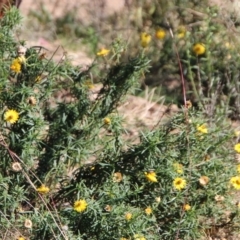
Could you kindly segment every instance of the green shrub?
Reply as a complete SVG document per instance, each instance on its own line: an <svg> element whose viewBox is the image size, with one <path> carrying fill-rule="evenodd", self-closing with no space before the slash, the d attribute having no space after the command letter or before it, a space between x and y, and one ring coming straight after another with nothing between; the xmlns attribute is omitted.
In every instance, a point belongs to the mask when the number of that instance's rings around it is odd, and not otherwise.
<svg viewBox="0 0 240 240"><path fill-rule="evenodd" d="M87 69L72 66L69 61L65 60L56 63L43 57L41 49L32 48L26 49L13 39L12 31L20 19L18 11L13 8L1 19L0 42L1 70L0 84L1 88L0 102L1 106L0 174L0 205L1 215L0 234L6 239L89 239L94 240L133 239L137 240L154 239L199 239L217 229L227 229L233 232L238 223L238 209L234 189L240 190L239 167L234 160L234 132L229 130L229 123L220 115L206 119L202 113L192 108L183 108L166 124L142 133L137 144L127 141L122 117L118 114L117 107L138 82L139 78L149 68L149 61L145 55L145 49L140 49L136 56L127 60L122 59L122 45L118 39L112 44L110 53L106 50L100 52L92 65ZM92 69L98 69L101 87L97 96L93 97L91 77ZM54 96L64 90L69 97L59 101ZM239 145L235 145L235 151L240 152Z"/></svg>

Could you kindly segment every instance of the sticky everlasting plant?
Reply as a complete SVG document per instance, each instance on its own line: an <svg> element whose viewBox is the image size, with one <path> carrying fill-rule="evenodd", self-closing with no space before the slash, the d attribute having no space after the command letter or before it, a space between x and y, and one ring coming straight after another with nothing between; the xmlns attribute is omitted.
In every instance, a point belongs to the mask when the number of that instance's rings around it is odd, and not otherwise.
<svg viewBox="0 0 240 240"><path fill-rule="evenodd" d="M234 197L234 191L240 189L239 166L234 162L235 154L240 152L233 132L229 131L229 127L221 118L211 122L189 105L189 109L185 107L164 125L157 126L150 131L142 131L136 144L126 140L128 130L123 128L123 121L117 110L124 98L137 84L139 79L148 70L149 62L144 53L151 42L151 37L145 32L140 41L139 52L134 58L122 59L121 43L117 41L97 53L94 64L85 69L72 66L67 60L56 63L42 57L41 50L31 47L20 53L18 49L24 49L24 42L16 42L11 35L12 29L19 18L18 12L12 8L0 21L0 42L4 47L0 49L2 75L0 79L1 92L0 97L1 110L0 173L1 182L0 193L0 207L1 211L0 228L2 233L10 239L89 239L93 240L132 239L150 240L159 239L197 239L220 226L234 229L238 222L238 207ZM52 96L60 94L64 89L71 98L60 101ZM100 90L94 96L92 78L99 84Z"/></svg>

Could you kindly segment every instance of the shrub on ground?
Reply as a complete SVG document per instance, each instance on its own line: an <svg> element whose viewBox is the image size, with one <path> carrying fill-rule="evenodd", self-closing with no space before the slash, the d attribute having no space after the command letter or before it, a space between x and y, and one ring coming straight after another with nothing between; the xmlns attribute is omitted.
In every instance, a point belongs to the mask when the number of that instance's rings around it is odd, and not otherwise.
<svg viewBox="0 0 240 240"><path fill-rule="evenodd" d="M25 48L24 42L19 43L13 37L12 32L21 19L16 9L12 8L1 20L0 37L1 74L0 81L1 126L0 199L1 220L0 229L2 237L21 240L26 239L89 239L93 240L110 239L128 240L163 239L198 239L209 234L213 229L226 228L232 231L237 227L239 206L235 198L234 189L240 190L239 166L234 160L235 152L240 153L240 147L223 115L207 119L189 103L185 106L165 125L157 125L154 129L142 132L138 144L133 144L125 139L126 131L122 126L123 120L117 111L117 107L126 95L138 82L139 77L149 68L149 61L145 55L145 48L150 43L148 34L142 35L143 47L133 59L123 60L121 43L117 40L107 49L102 49L92 65L86 69L72 66L66 58L57 63L45 58L41 48ZM91 73L94 68L99 68L101 88L97 96L93 98ZM52 96L65 89L68 96L60 101ZM196 51L201 51L201 44Z"/></svg>

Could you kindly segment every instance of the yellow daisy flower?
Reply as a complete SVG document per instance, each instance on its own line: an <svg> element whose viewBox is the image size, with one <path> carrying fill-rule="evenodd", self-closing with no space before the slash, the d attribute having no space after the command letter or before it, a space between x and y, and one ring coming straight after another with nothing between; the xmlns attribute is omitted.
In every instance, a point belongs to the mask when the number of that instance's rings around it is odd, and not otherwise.
<svg viewBox="0 0 240 240"><path fill-rule="evenodd" d="M43 184L38 188L36 189L38 193L42 194L46 194L51 190Z"/></svg>
<svg viewBox="0 0 240 240"><path fill-rule="evenodd" d="M240 190L240 177L238 176L234 176L236 177L232 177L230 180L230 183L235 189Z"/></svg>
<svg viewBox="0 0 240 240"><path fill-rule="evenodd" d="M165 38L166 34L166 31L163 29L158 29L157 31L156 29L155 36L156 38L161 40Z"/></svg>
<svg viewBox="0 0 240 240"><path fill-rule="evenodd" d="M147 32L143 32L143 34L142 32L140 36L141 42L141 46L144 48L146 48L149 44L151 41L151 35L146 33Z"/></svg>
<svg viewBox="0 0 240 240"><path fill-rule="evenodd" d="M238 153L240 153L240 143L238 143L234 146L234 150Z"/></svg>
<svg viewBox="0 0 240 240"><path fill-rule="evenodd" d="M188 204L184 204L183 209L184 211L188 211L191 210L191 206Z"/></svg>
<svg viewBox="0 0 240 240"><path fill-rule="evenodd" d="M200 56L198 55L203 55L204 54L206 50L205 45L201 43L198 43L193 46L193 52L196 54L194 55Z"/></svg>
<svg viewBox="0 0 240 240"><path fill-rule="evenodd" d="M98 53L97 51L97 56L107 56L109 54L110 50L108 49L102 48Z"/></svg>
<svg viewBox="0 0 240 240"><path fill-rule="evenodd" d="M152 212L152 208L150 207L148 207L145 209L145 213L148 215L150 215Z"/></svg>
<svg viewBox="0 0 240 240"><path fill-rule="evenodd" d="M18 237L17 240L25 240L25 238L21 236L22 237Z"/></svg>
<svg viewBox="0 0 240 240"><path fill-rule="evenodd" d="M104 124L109 125L111 124L111 119L107 117L105 118L104 118L103 122L104 120Z"/></svg>
<svg viewBox="0 0 240 240"><path fill-rule="evenodd" d="M12 110L7 110L4 115L4 119L5 121L10 123L13 124L17 122L19 118L19 113L15 110L14 110L10 109Z"/></svg>
<svg viewBox="0 0 240 240"><path fill-rule="evenodd" d="M146 172L144 173L146 178L147 178L148 181L153 182L157 182L156 173L153 171L149 171L151 172Z"/></svg>
<svg viewBox="0 0 240 240"><path fill-rule="evenodd" d="M74 205L73 209L78 212L82 212L85 211L88 205L86 201L84 200L78 200L74 202Z"/></svg>
<svg viewBox="0 0 240 240"><path fill-rule="evenodd" d="M134 240L146 240L146 239L143 235L137 234L134 235Z"/></svg>
<svg viewBox="0 0 240 240"><path fill-rule="evenodd" d="M174 188L178 190L181 190L185 188L186 186L186 180L182 178L177 177L177 178L174 179L173 184Z"/></svg>
<svg viewBox="0 0 240 240"><path fill-rule="evenodd" d="M127 212L125 215L125 218L127 221L131 220L132 216L132 213Z"/></svg>
<svg viewBox="0 0 240 240"><path fill-rule="evenodd" d="M18 73L22 72L21 71L21 60L20 60L17 58L13 60L11 65L10 68L13 72Z"/></svg>
<svg viewBox="0 0 240 240"><path fill-rule="evenodd" d="M201 133L207 134L208 133L208 129L206 124L201 124L203 125L197 125L197 131Z"/></svg>

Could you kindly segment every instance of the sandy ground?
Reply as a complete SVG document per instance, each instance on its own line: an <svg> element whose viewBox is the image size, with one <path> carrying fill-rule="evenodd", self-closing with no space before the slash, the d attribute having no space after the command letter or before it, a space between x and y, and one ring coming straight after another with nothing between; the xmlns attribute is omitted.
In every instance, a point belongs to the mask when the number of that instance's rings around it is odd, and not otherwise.
<svg viewBox="0 0 240 240"><path fill-rule="evenodd" d="M122 10L125 4L125 0L91 0L93 1L85 0L60 0L62 1L56 0L49 1L47 0L42 0L38 1L32 0L23 0L22 4L20 7L21 12L25 15L27 15L28 14L30 10L37 10L41 5L45 7L45 8L49 10L53 17L59 17L63 15L63 13L68 11L72 9L77 9L76 14L78 14L80 19L84 19L87 21L91 21L92 15L92 13L96 13L93 15L97 16L101 14L105 16L121 10Z"/></svg>
<svg viewBox="0 0 240 240"><path fill-rule="evenodd" d="M48 52L49 56L58 48L58 50L54 57L55 61L59 61L63 55L63 54L67 52L68 57L74 65L87 65L91 64L92 60L86 53L86 49L84 49L84 46L76 51L71 50L66 44L64 47L60 40L53 40L48 40L48 35L54 35L54 29L45 30L41 31L41 27L38 32L30 33L28 27L28 14L32 11L36 12L42 8L44 8L49 12L52 19L57 18L62 16L69 11L75 10L76 14L75 18L80 20L84 23L87 24L92 21L96 21L112 14L123 9L125 5L125 0L94 0L90 1L86 0L76 0L70 1L64 0L60 1L52 0L53 1L43 0L38 1L32 0L22 0L22 4L20 6L20 10L23 16L23 24L20 32L19 39L26 39L27 43L27 46L42 46L49 50Z"/></svg>

